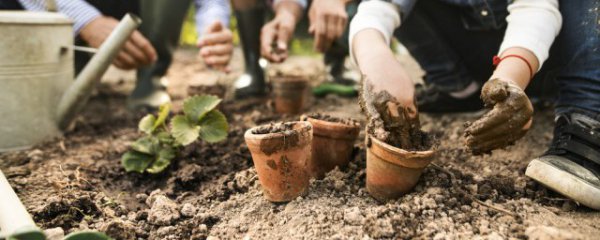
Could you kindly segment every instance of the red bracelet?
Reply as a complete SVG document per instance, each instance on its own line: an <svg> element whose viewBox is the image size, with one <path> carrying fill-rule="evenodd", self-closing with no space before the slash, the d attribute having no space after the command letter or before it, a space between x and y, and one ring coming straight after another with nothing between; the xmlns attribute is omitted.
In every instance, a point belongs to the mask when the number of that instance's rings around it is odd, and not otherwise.
<svg viewBox="0 0 600 240"><path fill-rule="evenodd" d="M532 79L534 74L533 69L531 65L527 59L519 55L511 54L510 54L501 58L498 56L494 56L493 59L493 66L496 67L500 64L500 62L507 58L514 57L523 60L527 65L529 69L530 73L530 79Z"/></svg>

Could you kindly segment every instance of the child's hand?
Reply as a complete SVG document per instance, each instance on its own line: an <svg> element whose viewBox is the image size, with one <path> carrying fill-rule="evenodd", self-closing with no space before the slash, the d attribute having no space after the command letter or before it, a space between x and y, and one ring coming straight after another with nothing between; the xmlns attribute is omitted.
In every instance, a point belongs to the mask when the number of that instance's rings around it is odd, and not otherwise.
<svg viewBox="0 0 600 240"><path fill-rule="evenodd" d="M310 23L309 29L309 33L313 34L315 38L314 43L314 47L317 51L324 52L328 50L334 41L342 35L346 29L348 20L348 15L345 8L349 0L314 0L311 6L308 14Z"/></svg>
<svg viewBox="0 0 600 240"><path fill-rule="evenodd" d="M363 83L361 97L361 105L368 118L368 128L378 132L371 132L380 140L387 141L389 137L400 136L399 143L403 149L411 149L418 145L419 139L411 139L411 133L420 130L418 111L414 101L415 95L414 84L403 67L397 60L380 33L376 30L366 29L356 34L353 43L353 54L363 75Z"/></svg>
<svg viewBox="0 0 600 240"><path fill-rule="evenodd" d="M113 63L118 68L127 70L134 69L151 64L157 60L157 54L154 48L151 44L149 40L144 37L140 32L136 30L131 35L120 50ZM119 23L119 21L111 17L101 16L88 23L80 32L80 36L90 47L99 48L113 31Z"/></svg>
<svg viewBox="0 0 600 240"><path fill-rule="evenodd" d="M487 153L494 149L500 148L512 144L517 140L524 136L530 127L532 122L533 108L531 103L523 90L514 83L497 79L491 79L483 86L481 96L487 107L492 108L492 110L476 121L468 126L465 133L467 146L471 149L474 154Z"/></svg>
<svg viewBox="0 0 600 240"><path fill-rule="evenodd" d="M199 53L207 66L226 72L228 71L227 66L231 58L233 51L233 36L231 31L227 28L223 27L219 20L206 27L204 34L203 33L198 42L199 47L201 48Z"/></svg>
<svg viewBox="0 0 600 240"><path fill-rule="evenodd" d="M299 20L302 13L302 9L300 5L291 1L283 1L276 5L276 14L275 18L263 26L261 30L261 55L269 61L279 63L284 61L288 55L288 42L292 39L296 24Z"/></svg>

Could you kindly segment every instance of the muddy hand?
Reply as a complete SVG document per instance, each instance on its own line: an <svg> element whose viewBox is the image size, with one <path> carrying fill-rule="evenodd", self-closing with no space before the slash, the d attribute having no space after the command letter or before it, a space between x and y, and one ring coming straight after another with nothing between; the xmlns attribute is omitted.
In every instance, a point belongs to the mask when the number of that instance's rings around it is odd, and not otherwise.
<svg viewBox="0 0 600 240"><path fill-rule="evenodd" d="M512 144L517 140L524 136L531 125L532 120L533 108L531 103L523 90L514 84L498 79L491 79L483 87L481 97L487 107L492 109L481 118L473 123L468 125L465 134L467 147L475 154L488 153L495 149L504 147Z"/></svg>
<svg viewBox="0 0 600 240"><path fill-rule="evenodd" d="M405 149L412 149L419 145L422 139L415 139L412 133L420 130L420 126L417 109L414 105L409 106L405 106L399 103L399 101L388 92L384 90L375 92L372 81L364 77L360 100L361 106L363 110L367 115L368 119L368 124L367 128L376 138Z"/></svg>

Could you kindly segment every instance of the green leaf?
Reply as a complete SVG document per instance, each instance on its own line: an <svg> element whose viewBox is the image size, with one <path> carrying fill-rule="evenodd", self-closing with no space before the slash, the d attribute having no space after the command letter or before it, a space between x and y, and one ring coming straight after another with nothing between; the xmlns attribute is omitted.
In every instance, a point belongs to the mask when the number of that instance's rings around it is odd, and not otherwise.
<svg viewBox="0 0 600 240"><path fill-rule="evenodd" d="M149 114L140 120L140 121L138 125L138 129L143 132L147 134L152 134L153 130L154 132L155 127L152 127L155 125L156 119L154 115L150 114Z"/></svg>
<svg viewBox="0 0 600 240"><path fill-rule="evenodd" d="M174 142L175 141L171 135L171 134L165 131L160 131L155 135L159 142L163 144L165 144L172 145Z"/></svg>
<svg viewBox="0 0 600 240"><path fill-rule="evenodd" d="M142 153L135 151L129 151L123 155L121 161L123 166L127 172L135 171L141 173L143 173L146 168L151 164L154 159L154 156L147 154Z"/></svg>
<svg viewBox="0 0 600 240"><path fill-rule="evenodd" d="M146 171L153 174L161 172L167 167L169 166L171 162L175 157L175 151L172 147L168 146L166 146L160 150L156 160L153 163Z"/></svg>
<svg viewBox="0 0 600 240"><path fill-rule="evenodd" d="M170 103L166 103L162 105L161 105L159 110L158 117L154 123L153 127L153 131L154 130L165 123L165 121L169 114L170 113L171 105Z"/></svg>
<svg viewBox="0 0 600 240"><path fill-rule="evenodd" d="M199 133L200 127L196 125L189 121L189 119L182 115L178 115L171 119L171 133L174 138L176 142L184 146L188 145L193 142L199 137Z"/></svg>
<svg viewBox="0 0 600 240"><path fill-rule="evenodd" d="M158 140L152 137L148 136L140 138L133 143L131 145L131 149L132 149L138 152L151 155L155 153L155 147L158 143Z"/></svg>
<svg viewBox="0 0 600 240"><path fill-rule="evenodd" d="M228 132L228 125L226 117L218 110L214 110L207 113L205 117L199 122L200 128L200 137L204 140L211 143L220 141L224 140L227 136Z"/></svg>
<svg viewBox="0 0 600 240"><path fill-rule="evenodd" d="M100 232L87 230L83 230L85 231L75 232L70 234L66 236L63 240L111 240L113 239L104 234Z"/></svg>
<svg viewBox="0 0 600 240"><path fill-rule="evenodd" d="M211 95L204 95L200 96L195 96L190 98L185 101L183 106L183 110L186 116L195 123L203 118L207 113L215 108L221 101L218 97Z"/></svg>

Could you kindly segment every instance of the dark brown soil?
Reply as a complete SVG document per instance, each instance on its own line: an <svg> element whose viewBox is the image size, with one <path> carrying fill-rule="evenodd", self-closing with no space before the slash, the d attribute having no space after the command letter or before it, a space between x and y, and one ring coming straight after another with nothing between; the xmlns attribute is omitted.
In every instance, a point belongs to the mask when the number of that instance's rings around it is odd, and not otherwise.
<svg viewBox="0 0 600 240"><path fill-rule="evenodd" d="M372 136L392 146L411 151L424 151L433 148L433 138L427 133L421 130L421 124L419 118L419 114L415 111L398 103L394 97L388 91L373 92L373 86L369 79L363 79L359 103L363 111L367 117L367 132ZM391 109L390 104L397 106ZM396 112L395 115L392 111ZM410 116L417 115L414 117Z"/></svg>
<svg viewBox="0 0 600 240"><path fill-rule="evenodd" d="M340 123L346 125L356 126L360 126L360 123L356 120L352 118L345 118L335 117L327 114L319 113L312 113L305 115L303 121L306 117L335 123Z"/></svg>
<svg viewBox="0 0 600 240"><path fill-rule="evenodd" d="M292 121L300 117L276 115L266 101L224 101L222 108L230 123L230 132L226 141L214 144L199 142L185 149L181 157L163 173L158 175L126 173L120 165L120 158L130 143L142 135L136 130L137 122L144 114L131 114L125 108L126 95L114 89L131 89L131 81L116 80L103 84L100 93L95 95L78 119L75 129L61 138L24 151L0 154L0 167L38 224L45 229L60 227L68 233L82 229L94 229L105 231L116 239L271 239L550 239L596 239L600 234L600 213L578 205L527 178L524 171L529 161L544 152L552 136L553 120L552 109L536 109L534 125L527 135L515 145L485 156L473 156L463 148L463 122L478 118L479 114L421 115L422 129L440 139L437 159L425 171L414 191L402 198L383 204L370 197L365 188L365 150L363 141L357 141L358 153L344 170L333 170L322 180L312 181L307 195L286 204L273 204L264 199L243 134L248 128L275 121ZM196 52L179 52L169 76L172 82L169 90L178 101L173 108L178 109L187 91L186 83L205 72L195 64ZM308 111L347 117L361 116L356 100L329 96L318 101L311 100ZM292 58L289 64L298 64L308 75L324 71L318 60ZM234 72L240 73L241 58L237 54Z"/></svg>

